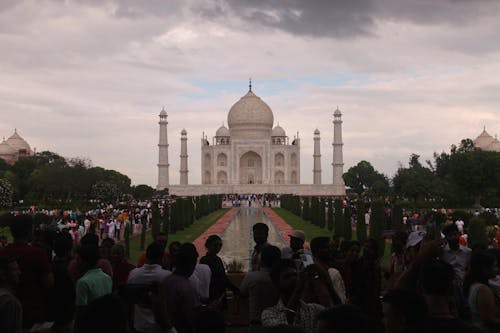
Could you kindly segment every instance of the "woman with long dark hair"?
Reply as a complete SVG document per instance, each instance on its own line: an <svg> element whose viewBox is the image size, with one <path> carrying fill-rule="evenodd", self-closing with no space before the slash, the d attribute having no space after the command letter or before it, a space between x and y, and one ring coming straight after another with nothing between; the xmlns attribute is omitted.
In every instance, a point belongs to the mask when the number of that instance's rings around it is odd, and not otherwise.
<svg viewBox="0 0 500 333"><path fill-rule="evenodd" d="M200 263L208 265L212 273L211 278L209 292L209 300L214 308L225 309L226 305L226 289L232 290L234 294L239 294L239 290L227 277L222 259L217 255L220 251L222 247L222 239L217 235L211 235L206 239L205 245L207 252L205 256L200 259Z"/></svg>
<svg viewBox="0 0 500 333"><path fill-rule="evenodd" d="M481 251L472 255L470 263L470 269L465 278L464 283L464 291L468 298L471 310L473 325L482 329L486 332L500 332L500 315L498 305L496 302L494 294L488 283L489 279L495 277L496 263L495 257L487 252Z"/></svg>

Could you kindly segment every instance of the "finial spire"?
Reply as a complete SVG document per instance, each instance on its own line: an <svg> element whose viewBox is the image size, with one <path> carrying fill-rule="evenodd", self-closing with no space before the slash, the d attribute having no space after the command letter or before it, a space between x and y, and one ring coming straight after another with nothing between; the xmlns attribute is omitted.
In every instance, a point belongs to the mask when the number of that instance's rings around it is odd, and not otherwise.
<svg viewBox="0 0 500 333"><path fill-rule="evenodd" d="M249 92L252 92L252 79L250 76L249 81Z"/></svg>

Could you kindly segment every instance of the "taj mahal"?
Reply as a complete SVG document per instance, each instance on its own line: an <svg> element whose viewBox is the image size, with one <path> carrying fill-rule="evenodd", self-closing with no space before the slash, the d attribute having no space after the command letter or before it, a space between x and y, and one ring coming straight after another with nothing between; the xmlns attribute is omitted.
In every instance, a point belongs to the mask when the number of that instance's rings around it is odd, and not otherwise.
<svg viewBox="0 0 500 333"><path fill-rule="evenodd" d="M334 135L332 164L333 170L333 184L321 184L321 172L320 133L318 129L314 130L313 184L300 184L300 140L298 132L291 139L279 124L274 127L274 117L272 109L252 91L251 81L248 92L230 108L227 118L227 127L222 125L211 140L204 134L201 139L201 173L202 185L192 185L188 183L188 172L187 132L184 128L181 133L180 166L180 185L173 185L169 183L168 137L167 132L167 112L163 109L160 113L158 180L157 190L169 189L170 194L181 195L191 195L233 193L271 193L312 195L345 196L345 186L342 177L343 173L342 112L337 108L333 114Z"/></svg>

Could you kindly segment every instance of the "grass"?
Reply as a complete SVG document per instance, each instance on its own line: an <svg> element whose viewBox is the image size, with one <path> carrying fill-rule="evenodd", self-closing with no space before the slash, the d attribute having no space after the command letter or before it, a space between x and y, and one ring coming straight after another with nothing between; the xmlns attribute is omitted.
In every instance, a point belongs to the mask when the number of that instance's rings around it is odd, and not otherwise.
<svg viewBox="0 0 500 333"><path fill-rule="evenodd" d="M334 233L326 228L328 227L323 228L316 226L309 222L282 208L273 208L274 211L294 229L298 229L303 230L306 236L306 240L309 241L316 237L324 236L331 237ZM391 243L386 241L386 244L384 254L381 260L382 267L385 268L389 266L390 260L391 251L390 247ZM357 240L357 235L355 229L353 229L352 236L352 240Z"/></svg>
<svg viewBox="0 0 500 333"><path fill-rule="evenodd" d="M195 221L191 226L183 230L178 231L174 234L169 234L168 241L170 243L174 241L178 241L182 243L187 242L192 242L198 237L207 229L222 217L230 209L224 208L216 211ZM130 261L132 264L136 264L138 258L142 252L140 248L140 234L139 234L130 239ZM146 246L152 242L152 237L151 232L149 229L146 234L146 239L145 244Z"/></svg>

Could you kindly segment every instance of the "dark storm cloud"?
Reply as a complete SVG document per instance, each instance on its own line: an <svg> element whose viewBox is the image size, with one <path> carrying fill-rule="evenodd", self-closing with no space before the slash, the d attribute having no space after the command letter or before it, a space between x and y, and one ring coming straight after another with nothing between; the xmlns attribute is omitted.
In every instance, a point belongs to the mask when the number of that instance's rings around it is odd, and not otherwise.
<svg viewBox="0 0 500 333"><path fill-rule="evenodd" d="M225 24L241 29L258 31L268 29L276 29L296 35L321 37L350 38L373 35L375 23L380 20L388 20L426 25L431 24L439 24L458 25L474 23L481 17L496 15L500 9L500 2L495 0L346 0L252 0L184 1L151 0L147 1L123 0L111 0L107 2L100 0L74 0L80 3L95 6L112 5L114 9L111 14L117 17L136 18L151 16L174 19L180 21L186 18L200 17L207 20Z"/></svg>

